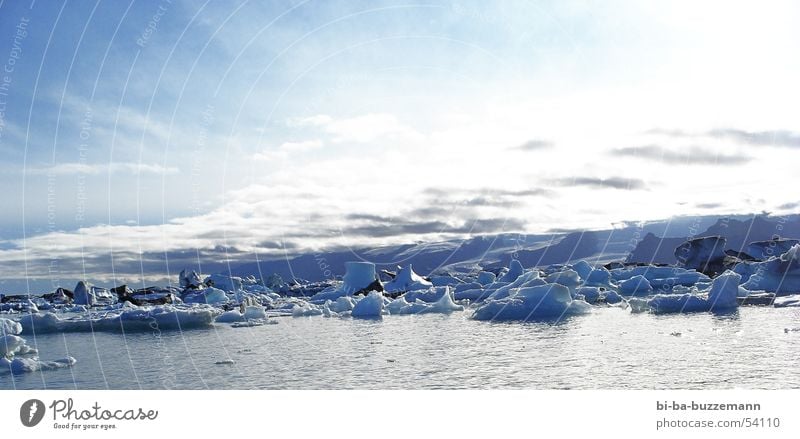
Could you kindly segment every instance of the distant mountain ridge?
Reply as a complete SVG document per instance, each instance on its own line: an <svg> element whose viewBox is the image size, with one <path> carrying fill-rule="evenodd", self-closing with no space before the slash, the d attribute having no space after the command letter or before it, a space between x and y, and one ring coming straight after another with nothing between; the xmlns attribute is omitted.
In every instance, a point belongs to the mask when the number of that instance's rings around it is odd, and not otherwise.
<svg viewBox="0 0 800 439"><path fill-rule="evenodd" d="M643 239L639 241L626 260L630 262L676 264L677 260L674 253L675 249L689 238L694 238L714 236L724 236L727 241L725 250L732 250L737 253L746 251L749 244L756 241L766 241L778 238L800 238L800 215L792 215L777 217L762 214L743 219L735 217L720 218L704 231L693 236L661 238L652 233L648 233Z"/></svg>

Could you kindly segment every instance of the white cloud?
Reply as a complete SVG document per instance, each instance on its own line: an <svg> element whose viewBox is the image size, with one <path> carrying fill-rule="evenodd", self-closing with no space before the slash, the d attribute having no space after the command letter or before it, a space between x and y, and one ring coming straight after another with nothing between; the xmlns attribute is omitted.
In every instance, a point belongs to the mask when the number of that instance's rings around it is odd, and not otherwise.
<svg viewBox="0 0 800 439"><path fill-rule="evenodd" d="M299 153L321 148L324 143L320 140L316 139L314 140L291 142L286 142L282 144L275 149L267 149L253 155L253 160L272 160L285 158L294 153Z"/></svg>
<svg viewBox="0 0 800 439"><path fill-rule="evenodd" d="M91 175L123 173L140 174L156 174L161 175L176 174L180 171L177 167L164 166L159 164L145 163L122 162L102 163L86 163L74 162L72 163L60 163L54 166L26 168L25 172L29 174L42 175L59 175L82 174Z"/></svg>
<svg viewBox="0 0 800 439"><path fill-rule="evenodd" d="M404 124L394 115L383 113L371 113L350 118L336 119L328 115L321 114L305 118L290 119L286 124L290 127L318 127L332 136L332 141L336 143L348 142L367 143L386 137L420 138L422 135L409 126Z"/></svg>

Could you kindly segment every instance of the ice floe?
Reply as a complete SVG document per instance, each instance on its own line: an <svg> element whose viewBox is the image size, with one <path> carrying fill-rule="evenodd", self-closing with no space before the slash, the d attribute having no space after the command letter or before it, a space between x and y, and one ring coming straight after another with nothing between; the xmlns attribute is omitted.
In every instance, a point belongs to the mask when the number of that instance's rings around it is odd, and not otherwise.
<svg viewBox="0 0 800 439"><path fill-rule="evenodd" d="M800 307L800 295L792 295L788 296L785 296L774 299L774 307L778 308L791 307Z"/></svg>
<svg viewBox="0 0 800 439"><path fill-rule="evenodd" d="M653 288L649 281L643 275L637 275L628 279L621 281L619 285L619 293L626 296L646 296L653 293Z"/></svg>
<svg viewBox="0 0 800 439"><path fill-rule="evenodd" d="M378 318L382 316L384 305L384 299L381 293L373 291L358 301L353 308L350 315L355 318Z"/></svg>
<svg viewBox="0 0 800 439"><path fill-rule="evenodd" d="M120 308L114 310L91 312L76 317L62 318L55 314L48 312L23 315L19 320L22 325L24 333L73 332L101 331L114 332L123 330L128 331L152 331L156 329L183 329L210 326L214 321L215 317L222 312L218 309L207 305L185 306L162 305L151 307Z"/></svg>
<svg viewBox="0 0 800 439"><path fill-rule="evenodd" d="M183 302L190 304L214 304L216 305L228 302L229 298L223 290L210 286L205 288L187 291L182 298Z"/></svg>
<svg viewBox="0 0 800 439"><path fill-rule="evenodd" d="M420 276L414 272L411 263L398 271L394 279L384 285L384 290L390 293L404 292L430 288L434 284Z"/></svg>
<svg viewBox="0 0 800 439"><path fill-rule="evenodd" d="M648 301L648 306L653 313L684 313L713 311L720 312L735 310L738 306L738 286L742 276L729 270L714 279L706 295L688 293L684 294L657 295Z"/></svg>
<svg viewBox="0 0 800 439"><path fill-rule="evenodd" d="M582 300L573 300L568 287L558 284L547 284L537 286L525 287L514 290L506 297L498 300L488 300L477 308L472 317L477 320L488 320L497 321L514 320L525 321L533 319L558 319L569 315L584 314L590 311L591 305Z"/></svg>
<svg viewBox="0 0 800 439"><path fill-rule="evenodd" d="M0 319L0 325L3 329L3 334L0 338L0 373L20 374L42 370L48 370L73 366L76 362L75 358L69 357L53 361L42 361L37 357L38 351L34 348L28 345L25 339L15 334L19 334L23 332L24 326L18 322L13 322L6 319Z"/></svg>
<svg viewBox="0 0 800 439"><path fill-rule="evenodd" d="M778 257L774 257L762 262L744 262L737 264L734 270L748 279L741 286L749 291L761 290L782 295L797 294L800 290L800 243L792 247Z"/></svg>

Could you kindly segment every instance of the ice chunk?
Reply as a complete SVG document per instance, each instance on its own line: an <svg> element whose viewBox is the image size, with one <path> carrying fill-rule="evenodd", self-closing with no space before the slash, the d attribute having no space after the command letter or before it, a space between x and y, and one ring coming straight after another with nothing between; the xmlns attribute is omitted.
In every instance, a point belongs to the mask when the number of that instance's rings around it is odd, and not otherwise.
<svg viewBox="0 0 800 439"><path fill-rule="evenodd" d="M17 335L22 333L22 326L16 321L4 318L0 318L0 336L11 335Z"/></svg>
<svg viewBox="0 0 800 439"><path fill-rule="evenodd" d="M322 315L323 313L320 307L310 303L303 304L296 304L292 309L292 317L302 317Z"/></svg>
<svg viewBox="0 0 800 439"><path fill-rule="evenodd" d="M429 277L430 281L433 286L443 286L458 285L464 282L460 279L450 275L433 275Z"/></svg>
<svg viewBox="0 0 800 439"><path fill-rule="evenodd" d="M352 317L359 318L376 318L381 317L384 306L384 301L381 293L373 291L356 303L351 313Z"/></svg>
<svg viewBox="0 0 800 439"><path fill-rule="evenodd" d="M74 303L77 305L85 305L90 306L95 304L97 298L94 293L91 285L85 281L79 281L76 286L74 292Z"/></svg>
<svg viewBox="0 0 800 439"><path fill-rule="evenodd" d="M711 310L735 308L738 306L737 295L738 297L738 286L742 276L729 270L728 270L713 280L708 296L709 301L711 306Z"/></svg>
<svg viewBox="0 0 800 439"><path fill-rule="evenodd" d="M726 256L724 252L726 245L726 241L725 237L719 236L709 236L689 240L676 248L674 254L680 264L684 267L706 273L712 273L719 272Z"/></svg>
<svg viewBox="0 0 800 439"><path fill-rule="evenodd" d="M385 306L385 310L390 314L394 315L401 314L405 314L404 310L407 309L410 304L405 298L404 296L400 296L399 298L395 299L387 305Z"/></svg>
<svg viewBox="0 0 800 439"><path fill-rule="evenodd" d="M622 302L623 300L622 298L617 292L608 290L610 291L606 291L602 297L607 304L614 304Z"/></svg>
<svg viewBox="0 0 800 439"><path fill-rule="evenodd" d="M183 302L189 304L222 304L228 302L228 298L223 290L210 286L206 288L195 290L187 290L182 298Z"/></svg>
<svg viewBox="0 0 800 439"><path fill-rule="evenodd" d="M792 295L776 298L774 302L774 307L778 308L787 307L800 307L800 295Z"/></svg>
<svg viewBox="0 0 800 439"><path fill-rule="evenodd" d="M321 304L328 300L336 300L341 297L352 295L353 291L349 291L344 288L343 284L334 284L314 294L309 300L311 302L317 304Z"/></svg>
<svg viewBox="0 0 800 439"><path fill-rule="evenodd" d="M587 280L589 276L593 269L593 268L589 263L584 260L582 260L572 265L572 269L578 273L581 279Z"/></svg>
<svg viewBox="0 0 800 439"><path fill-rule="evenodd" d="M216 317L215 321L218 323L229 323L240 322L244 320L245 318L241 312L238 309L234 310L227 311Z"/></svg>
<svg viewBox="0 0 800 439"><path fill-rule="evenodd" d="M485 286L490 284L496 281L496 276L494 273L486 271L482 271L478 273L478 277L477 280L480 284Z"/></svg>
<svg viewBox="0 0 800 439"><path fill-rule="evenodd" d="M340 297L329 307L333 312L340 313L352 310L355 305L355 301L350 297L344 296L346 297Z"/></svg>
<svg viewBox="0 0 800 439"><path fill-rule="evenodd" d="M654 291L649 281L643 275L637 275L621 282L619 286L619 291L622 295L631 296L645 296L649 295Z"/></svg>
<svg viewBox="0 0 800 439"><path fill-rule="evenodd" d="M662 295L658 294L648 301L648 306L656 314L677 313L705 312L710 310L710 304L708 300L693 294L671 295Z"/></svg>
<svg viewBox="0 0 800 439"><path fill-rule="evenodd" d="M555 283L563 285L571 289L569 291L574 291L581 283L580 277L577 272L571 269L565 269L565 270L552 273L546 276L545 281L548 283Z"/></svg>
<svg viewBox="0 0 800 439"><path fill-rule="evenodd" d="M155 329L165 330L170 329L183 329L210 326L220 311L212 307L203 305L192 307L168 305L149 307L121 308L115 310L95 313L89 313L78 317L63 319L52 313L28 314L20 318L24 333L73 332L88 332L95 331L114 332L122 330L129 331L151 331Z"/></svg>
<svg viewBox="0 0 800 439"><path fill-rule="evenodd" d="M431 303L438 301L448 289L450 287L431 287L424 290L418 290L410 291L404 294L406 300L413 303L414 301L419 300L424 302Z"/></svg>
<svg viewBox="0 0 800 439"><path fill-rule="evenodd" d="M25 339L16 335L6 335L1 337L0 338L0 357L12 357L26 344Z"/></svg>
<svg viewBox="0 0 800 439"><path fill-rule="evenodd" d="M194 271L188 271L185 269L180 272L179 277L179 284L181 288L198 288L204 285L202 280L201 275Z"/></svg>
<svg viewBox="0 0 800 439"><path fill-rule="evenodd" d="M783 254L790 250L795 245L800 244L800 240L794 239L775 239L771 240L751 242L746 248L745 253L754 258L761 261Z"/></svg>
<svg viewBox="0 0 800 439"><path fill-rule="evenodd" d="M724 312L734 310L738 307L737 297L738 293L738 286L741 276L731 271L727 270L712 282L707 298L694 294L672 295L656 295L647 303L654 313L682 313L716 311Z"/></svg>
<svg viewBox="0 0 800 439"><path fill-rule="evenodd" d="M454 301L453 294L447 286L444 293L438 301L432 304L432 306L425 312L436 313L450 313L456 311L463 311L464 307L455 303Z"/></svg>
<svg viewBox="0 0 800 439"><path fill-rule="evenodd" d="M472 302L476 301L480 301L484 299L489 297L495 290L479 289L468 289L454 292L454 298L457 300L469 300Z"/></svg>
<svg viewBox="0 0 800 439"><path fill-rule="evenodd" d="M217 273L219 274L213 274L207 277L204 282L205 284L226 292L232 292L243 289L243 282L240 277L232 276Z"/></svg>
<svg viewBox="0 0 800 439"><path fill-rule="evenodd" d="M576 290L576 296L582 296L584 300L588 303L595 303L600 299L601 295L601 291L599 287L581 287Z"/></svg>
<svg viewBox="0 0 800 439"><path fill-rule="evenodd" d="M248 320L266 319L267 317L263 306L257 305L259 306L245 306L244 318Z"/></svg>
<svg viewBox="0 0 800 439"><path fill-rule="evenodd" d="M746 282L742 285L745 289L753 291L760 290L776 293L776 295L785 295L800 292L800 244L792 247L786 252L779 257L774 257L766 261L744 265L747 269L739 268L744 264L739 264L734 268L737 272L744 271L748 271L752 273Z"/></svg>
<svg viewBox="0 0 800 439"><path fill-rule="evenodd" d="M523 321L535 319L559 319L568 315L589 313L591 305L581 300L573 300L567 287L559 284L547 284L538 286L521 288L514 294L499 300L489 300L475 310L472 318L479 320L518 320Z"/></svg>
<svg viewBox="0 0 800 439"><path fill-rule="evenodd" d="M591 270L585 279L584 285L605 286L611 286L611 274L606 268L601 267Z"/></svg>
<svg viewBox="0 0 800 439"><path fill-rule="evenodd" d="M399 270L394 279L384 285L385 291L393 293L400 292L404 292L431 288L433 284L423 278L413 271L412 265L408 263L408 265Z"/></svg>
<svg viewBox="0 0 800 439"><path fill-rule="evenodd" d="M433 303L429 303L419 300L410 302L406 300L406 296L403 296L390 302L385 308L388 313L393 315L439 313L445 314L457 311L463 311L464 307L455 303L453 299L453 293L448 289L445 289L439 300Z"/></svg>
<svg viewBox="0 0 800 439"><path fill-rule="evenodd" d="M12 360L4 358L0 358L0 371L7 372L14 374L20 374L38 371L54 370L55 369L70 367L76 363L76 359L72 357L65 357L67 358L50 361L41 361L36 358L15 358Z"/></svg>
<svg viewBox="0 0 800 439"><path fill-rule="evenodd" d="M344 284L343 282L342 288L344 291L351 295L368 287L378 279L376 273L375 264L368 262L351 262L353 261L345 263L346 272L343 278Z"/></svg>
<svg viewBox="0 0 800 439"><path fill-rule="evenodd" d="M516 280L520 276L524 273L524 269L520 261L516 259L512 259L509 264L509 269L503 276L498 279L498 281L503 282L512 282Z"/></svg>
<svg viewBox="0 0 800 439"><path fill-rule="evenodd" d="M539 277L539 271L533 270L519 276L512 282L496 289L488 296L488 300L500 300L512 294L518 289L522 287L528 287L542 285L547 282Z"/></svg>
<svg viewBox="0 0 800 439"><path fill-rule="evenodd" d="M631 313L640 313L649 311L648 299L633 297L628 300L627 302L631 309Z"/></svg>

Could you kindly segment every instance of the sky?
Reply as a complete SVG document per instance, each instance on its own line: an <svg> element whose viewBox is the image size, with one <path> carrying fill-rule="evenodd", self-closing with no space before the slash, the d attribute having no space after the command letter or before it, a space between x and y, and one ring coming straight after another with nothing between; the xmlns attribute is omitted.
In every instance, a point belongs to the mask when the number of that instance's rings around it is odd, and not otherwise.
<svg viewBox="0 0 800 439"><path fill-rule="evenodd" d="M482 1L160 1L57 2L0 0L0 181L4 203L0 215L0 287L47 279L52 285L82 278L113 283L170 278L187 265L267 259L325 249L453 239L500 232L539 233L568 229L607 229L621 221L643 221L679 215L798 211L796 164L800 158L800 127L796 116L800 71L800 6L796 2Z"/></svg>

